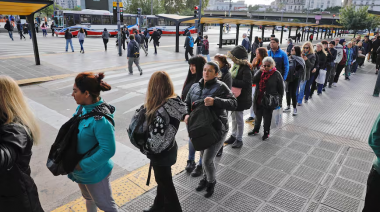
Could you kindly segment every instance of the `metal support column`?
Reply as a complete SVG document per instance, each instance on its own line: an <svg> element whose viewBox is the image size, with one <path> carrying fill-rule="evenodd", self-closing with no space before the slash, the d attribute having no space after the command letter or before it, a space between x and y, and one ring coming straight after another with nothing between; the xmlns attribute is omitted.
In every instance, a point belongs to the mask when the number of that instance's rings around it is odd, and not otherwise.
<svg viewBox="0 0 380 212"><path fill-rule="evenodd" d="M291 36L291 28L293 27L289 26L289 33L288 38L292 37Z"/></svg>
<svg viewBox="0 0 380 212"><path fill-rule="evenodd" d="M318 40L319 36L319 28L320 27L316 28L317 33L316 40Z"/></svg>
<svg viewBox="0 0 380 212"><path fill-rule="evenodd" d="M304 40L309 41L309 37L310 29L312 28L308 28L307 31L307 38Z"/></svg>
<svg viewBox="0 0 380 212"><path fill-rule="evenodd" d="M262 25L262 35L261 39L262 37L262 43L264 40L264 31L265 27L266 26Z"/></svg>
<svg viewBox="0 0 380 212"><path fill-rule="evenodd" d="M302 28L301 41L305 40L304 39L304 28Z"/></svg>
<svg viewBox="0 0 380 212"><path fill-rule="evenodd" d="M28 23L29 25L29 29L31 30L32 38L33 48L34 52L35 60L36 65L40 65L40 61L39 52L38 48L37 41L36 33L34 23L34 13L30 14L32 15L27 16Z"/></svg>
<svg viewBox="0 0 380 212"><path fill-rule="evenodd" d="M180 37L179 30L180 22L177 22L176 25L176 41L175 52L179 52L179 35Z"/></svg>
<svg viewBox="0 0 380 212"><path fill-rule="evenodd" d="M220 24L220 28L219 39L219 48L222 48L222 42L223 28L223 24Z"/></svg>
<svg viewBox="0 0 380 212"><path fill-rule="evenodd" d="M272 31L272 35L273 35L275 30L275 26L274 24Z"/></svg>
<svg viewBox="0 0 380 212"><path fill-rule="evenodd" d="M280 44L282 44L283 36L284 27L283 25L281 31Z"/></svg>
<svg viewBox="0 0 380 212"><path fill-rule="evenodd" d="M253 26L255 25L250 25L250 36L249 34L250 43L252 43L253 39Z"/></svg>
<svg viewBox="0 0 380 212"><path fill-rule="evenodd" d="M239 39L239 32L240 24L237 24L236 27L236 41L235 46L237 46L239 42L238 43Z"/></svg>
<svg viewBox="0 0 380 212"><path fill-rule="evenodd" d="M325 27L325 32L324 39L326 39L328 29L326 28Z"/></svg>

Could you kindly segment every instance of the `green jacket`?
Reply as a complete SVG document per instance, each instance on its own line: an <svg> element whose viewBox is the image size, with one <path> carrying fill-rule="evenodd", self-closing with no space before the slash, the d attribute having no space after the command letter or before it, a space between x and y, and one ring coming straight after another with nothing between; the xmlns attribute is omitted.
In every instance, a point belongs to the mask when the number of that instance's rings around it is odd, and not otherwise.
<svg viewBox="0 0 380 212"><path fill-rule="evenodd" d="M372 149L374 152L376 156L376 160L374 162L374 166L377 171L380 175L380 158L379 160L380 154L380 115L379 115L376 120L371 131L368 141L369 145Z"/></svg>

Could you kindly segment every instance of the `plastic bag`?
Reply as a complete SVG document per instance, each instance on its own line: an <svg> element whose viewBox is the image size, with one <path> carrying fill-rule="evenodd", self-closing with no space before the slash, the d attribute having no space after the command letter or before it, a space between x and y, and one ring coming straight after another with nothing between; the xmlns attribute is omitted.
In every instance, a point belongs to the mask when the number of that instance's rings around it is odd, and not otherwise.
<svg viewBox="0 0 380 212"><path fill-rule="evenodd" d="M327 71L323 69L320 69L319 72L319 74L316 80L317 83L319 84L323 84L325 83L326 73Z"/></svg>
<svg viewBox="0 0 380 212"><path fill-rule="evenodd" d="M278 108L274 110L273 109L271 124L271 129L277 128L281 128L283 123L283 108L280 107Z"/></svg>

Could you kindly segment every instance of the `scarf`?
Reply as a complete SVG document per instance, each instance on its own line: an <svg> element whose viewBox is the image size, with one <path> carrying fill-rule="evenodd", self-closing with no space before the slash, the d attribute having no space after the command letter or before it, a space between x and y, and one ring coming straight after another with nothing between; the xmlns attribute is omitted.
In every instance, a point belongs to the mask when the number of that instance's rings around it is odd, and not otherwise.
<svg viewBox="0 0 380 212"><path fill-rule="evenodd" d="M259 104L261 104L261 100L263 96L266 89L266 84L270 77L275 73L276 69L275 66L273 69L267 72L262 72L259 84L260 88L259 86L259 94L257 102Z"/></svg>
<svg viewBox="0 0 380 212"><path fill-rule="evenodd" d="M240 69L240 65L239 65L235 63L231 69L231 72L230 70L232 78L235 79L238 73L239 67Z"/></svg>

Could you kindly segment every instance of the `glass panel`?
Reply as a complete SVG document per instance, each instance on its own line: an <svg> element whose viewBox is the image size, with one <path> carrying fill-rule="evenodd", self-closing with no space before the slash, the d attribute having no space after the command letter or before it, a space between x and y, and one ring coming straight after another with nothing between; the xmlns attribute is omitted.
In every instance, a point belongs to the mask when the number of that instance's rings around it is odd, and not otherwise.
<svg viewBox="0 0 380 212"><path fill-rule="evenodd" d="M92 15L91 20L91 24L101 24L101 16L99 15Z"/></svg>
<svg viewBox="0 0 380 212"><path fill-rule="evenodd" d="M75 24L80 24L80 15L78 14L74 14L74 18Z"/></svg>
<svg viewBox="0 0 380 212"><path fill-rule="evenodd" d="M80 15L81 24L91 24L91 15Z"/></svg>
<svg viewBox="0 0 380 212"><path fill-rule="evenodd" d="M105 25L107 25L111 24L111 16L107 16L106 15L102 16L103 24Z"/></svg>

